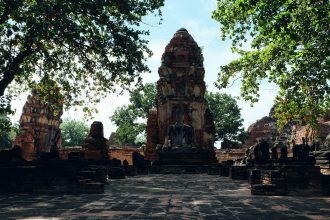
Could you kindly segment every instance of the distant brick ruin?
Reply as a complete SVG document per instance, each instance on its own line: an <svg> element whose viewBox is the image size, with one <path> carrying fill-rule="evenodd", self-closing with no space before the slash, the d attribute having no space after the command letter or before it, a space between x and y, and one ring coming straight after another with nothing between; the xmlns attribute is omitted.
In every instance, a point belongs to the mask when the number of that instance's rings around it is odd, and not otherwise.
<svg viewBox="0 0 330 220"><path fill-rule="evenodd" d="M188 32L187 30L182 28L176 32L170 42L166 47L162 57L161 65L158 71L160 78L157 83L157 106L149 111L146 131L147 135L147 141L145 153L145 157L150 160L155 160L157 156L156 151L156 147L163 147L166 138L169 126L176 122L176 112L180 111L183 115L183 123L193 128L193 133L192 144L198 148L202 148L214 152L214 137L215 129L212 115L209 110L204 96L206 88L204 80L205 71L203 65L203 57L200 48Z"/></svg>
<svg viewBox="0 0 330 220"><path fill-rule="evenodd" d="M275 145L275 140L282 142L285 144L292 144L293 141L296 144L302 144L302 138L306 139L309 145L313 144L315 134L309 125L300 125L296 123L290 123L284 126L282 133L278 135L276 119L273 116L273 107L270 112L268 116L263 117L252 124L248 127L249 138L245 142L243 145L243 148L247 148L251 146L257 144L258 140L263 139L267 140L271 145ZM319 140L321 145L325 145L326 139L330 132L330 110L324 117L319 119L318 122L320 128L319 135Z"/></svg>
<svg viewBox="0 0 330 220"><path fill-rule="evenodd" d="M21 147L22 151L22 155L24 159L28 160L32 160L44 152L50 152L52 147L55 148L59 148L61 144L61 132L59 128L61 121L62 110L62 106L58 103L57 104L60 109L56 115L52 107L55 103L51 102L44 104L41 99L38 90L34 89L31 95L29 95L25 104L23 108L22 114L20 118L19 124L20 131L15 140L13 144Z"/></svg>

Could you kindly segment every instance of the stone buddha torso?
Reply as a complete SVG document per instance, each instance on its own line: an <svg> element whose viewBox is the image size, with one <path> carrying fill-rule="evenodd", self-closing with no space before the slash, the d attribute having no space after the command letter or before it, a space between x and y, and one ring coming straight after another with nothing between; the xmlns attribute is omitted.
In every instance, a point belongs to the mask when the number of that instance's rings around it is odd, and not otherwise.
<svg viewBox="0 0 330 220"><path fill-rule="evenodd" d="M183 123L178 122L174 124L169 126L168 133L168 140L170 140L170 145L172 148L189 147L190 147L192 143L192 139L193 131L192 127Z"/></svg>
<svg viewBox="0 0 330 220"><path fill-rule="evenodd" d="M193 130L192 126L183 123L183 113L180 111L175 113L176 121L176 122L168 127L167 134L167 136L163 147L165 148L172 149L181 149L190 148L192 147L193 135Z"/></svg>

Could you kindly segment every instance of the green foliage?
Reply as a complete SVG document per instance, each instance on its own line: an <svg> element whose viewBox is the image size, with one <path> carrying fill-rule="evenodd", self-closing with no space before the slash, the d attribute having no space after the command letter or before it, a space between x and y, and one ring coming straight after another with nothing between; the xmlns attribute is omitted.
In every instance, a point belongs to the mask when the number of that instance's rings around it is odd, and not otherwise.
<svg viewBox="0 0 330 220"><path fill-rule="evenodd" d="M144 132L145 128L145 123L127 122L123 122L125 123L120 124L117 129L116 132L115 140L113 141L117 144L122 145L128 145L145 144L140 142L138 143L136 142L138 135Z"/></svg>
<svg viewBox="0 0 330 220"><path fill-rule="evenodd" d="M85 122L73 119L64 119L61 125L60 126L62 138L62 147L79 146L84 143L84 141L87 137L88 136L89 128L87 124Z"/></svg>
<svg viewBox="0 0 330 220"><path fill-rule="evenodd" d="M15 138L19 130L18 128L18 124L13 125L11 122L9 117L5 114L0 114L0 148L9 149L12 147L12 142Z"/></svg>
<svg viewBox="0 0 330 220"><path fill-rule="evenodd" d="M8 116L7 115L2 113L1 115L0 113L0 131L3 132L9 132L11 128L12 123L11 122Z"/></svg>
<svg viewBox="0 0 330 220"><path fill-rule="evenodd" d="M55 117L62 113L63 110L64 96L61 94L59 85L53 80L47 75L46 74L39 84L33 86L38 95L41 99L41 103L48 104L48 106L51 110Z"/></svg>
<svg viewBox="0 0 330 220"><path fill-rule="evenodd" d="M129 145L142 144L145 142L145 138L138 138L139 135L146 135L142 133L146 130L146 123L145 123L149 109L155 106L156 86L152 83L148 83L140 87L139 87L130 93L130 103L129 105L117 108L111 118L112 122L114 122L118 128L116 129L115 143L122 145L128 144Z"/></svg>
<svg viewBox="0 0 330 220"><path fill-rule="evenodd" d="M151 107L155 106L156 90L156 85L153 83L146 83L146 84L136 89L130 93L130 100L132 107L139 111L139 116L142 117L146 118L149 110Z"/></svg>
<svg viewBox="0 0 330 220"><path fill-rule="evenodd" d="M209 108L213 115L215 126L216 132L215 137L215 141L220 141L218 140L224 141L225 139L233 141L243 141L248 137L242 126L243 119L241 118L240 109L237 104L236 100L231 96L227 94L216 93L212 93L207 92L205 95Z"/></svg>
<svg viewBox="0 0 330 220"><path fill-rule="evenodd" d="M147 47L147 40L143 37L150 33L140 27L143 17L151 13L159 12L155 14L161 16L159 8L164 5L164 0L139 0L129 1L111 0L107 1L101 0L63 0L37 1L15 0L1 0L0 6L0 97L4 95L5 89L14 81L22 88L26 86L31 88L47 75L59 85L65 98L65 106L85 106L84 110L90 110L90 101L97 102L116 88L126 89L133 82L141 83L140 72L150 71L144 63L151 52Z"/></svg>
<svg viewBox="0 0 330 220"><path fill-rule="evenodd" d="M0 134L0 148L9 148L11 147L11 143L9 135L11 124L11 122L7 115L3 114L0 114L0 129L1 127Z"/></svg>
<svg viewBox="0 0 330 220"><path fill-rule="evenodd" d="M11 96L5 95L7 96L4 96L0 97L0 114L6 115L10 114L13 114L14 113L11 109Z"/></svg>
<svg viewBox="0 0 330 220"><path fill-rule="evenodd" d="M226 65L221 67L217 84L219 88L227 87L231 78L242 78L241 97L254 103L258 101L260 84L263 78L278 85L280 90L275 100L276 104L275 116L278 120L280 130L289 121L307 122L316 128L318 119L330 106L330 75L329 71L330 67L330 2L326 0L285 0L279 1L257 0L218 0L217 10L213 12L213 18L221 23L221 33L223 41L228 36L232 41L232 50L240 54L240 58ZM241 49L242 43L246 42L251 39L251 50L245 51Z"/></svg>
<svg viewBox="0 0 330 220"><path fill-rule="evenodd" d="M10 104L11 100L9 96L3 96L1 97L0 98L0 132L5 133L9 132L11 130L11 126L12 124L8 116L14 113L11 109L11 105Z"/></svg>

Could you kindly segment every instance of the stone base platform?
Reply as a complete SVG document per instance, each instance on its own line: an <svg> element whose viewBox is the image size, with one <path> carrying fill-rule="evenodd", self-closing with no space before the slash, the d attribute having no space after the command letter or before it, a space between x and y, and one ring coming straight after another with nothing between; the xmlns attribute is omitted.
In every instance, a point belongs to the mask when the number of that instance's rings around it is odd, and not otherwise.
<svg viewBox="0 0 330 220"><path fill-rule="evenodd" d="M215 156L211 151L202 149L196 149L194 150L172 151L164 151L159 153L159 159L153 163L156 165L210 165L218 162Z"/></svg>
<svg viewBox="0 0 330 220"><path fill-rule="evenodd" d="M18 193L49 194L86 194L103 193L105 183L107 183L107 175L106 168L101 166L96 166L78 162L72 163L68 161L54 160L47 161L36 161L18 165L14 165L0 166L0 172L3 177L0 182L0 194L5 194L9 193L14 194Z"/></svg>
<svg viewBox="0 0 330 220"><path fill-rule="evenodd" d="M208 173L211 167L212 166L206 165L155 165L151 167L151 171L150 172L154 174L197 174Z"/></svg>
<svg viewBox="0 0 330 220"><path fill-rule="evenodd" d="M323 195L325 195L330 196L330 175L323 175L322 178L322 191Z"/></svg>
<svg viewBox="0 0 330 220"><path fill-rule="evenodd" d="M231 179L238 180L247 180L248 178L248 168L245 166L231 166L229 169L229 176Z"/></svg>
<svg viewBox="0 0 330 220"><path fill-rule="evenodd" d="M280 196L287 195L309 196L312 195L329 195L329 183L330 178L328 178L320 172L320 167L312 165L299 165L295 164L278 166L272 166L269 164L263 166L255 167L249 170L249 182L251 185L251 194L256 195L266 195L271 196L276 195Z"/></svg>

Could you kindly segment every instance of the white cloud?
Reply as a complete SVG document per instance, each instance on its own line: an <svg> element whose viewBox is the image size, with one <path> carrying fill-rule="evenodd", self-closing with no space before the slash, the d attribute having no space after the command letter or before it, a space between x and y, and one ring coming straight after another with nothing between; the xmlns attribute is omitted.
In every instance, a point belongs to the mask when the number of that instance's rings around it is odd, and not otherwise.
<svg viewBox="0 0 330 220"><path fill-rule="evenodd" d="M199 20L193 19L182 19L179 21L181 25L182 26L188 30L188 31L199 45L200 46L205 47L210 46L213 42L215 40L220 43L220 34L219 29L214 26L206 26L202 24Z"/></svg>
<svg viewBox="0 0 330 220"><path fill-rule="evenodd" d="M161 57L163 53L168 42L165 41L167 40L160 39L156 39L158 40L154 40L149 43L148 47L152 50L153 54L148 60L150 62L159 62L161 61Z"/></svg>
<svg viewBox="0 0 330 220"><path fill-rule="evenodd" d="M204 12L211 12L217 8L217 1L215 0L199 0L200 4L200 5L204 6L202 8Z"/></svg>

